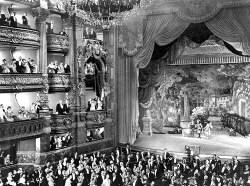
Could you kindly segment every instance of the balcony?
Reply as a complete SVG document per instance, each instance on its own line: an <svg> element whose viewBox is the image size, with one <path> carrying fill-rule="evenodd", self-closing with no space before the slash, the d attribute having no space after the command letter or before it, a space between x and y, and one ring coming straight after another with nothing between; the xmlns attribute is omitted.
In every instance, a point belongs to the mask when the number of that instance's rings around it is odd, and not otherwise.
<svg viewBox="0 0 250 186"><path fill-rule="evenodd" d="M52 133L61 133L66 132L70 129L71 129L73 125L72 126L73 120L73 116L72 114L60 115L56 114L52 114L49 122L50 124Z"/></svg>
<svg viewBox="0 0 250 186"><path fill-rule="evenodd" d="M13 92L18 91L16 92L24 91L28 91L33 90L31 91L40 90L43 88L43 84L44 80L42 74L38 73L34 74L0 74L0 93L9 92Z"/></svg>
<svg viewBox="0 0 250 186"><path fill-rule="evenodd" d="M78 115L80 115L80 121L86 121L86 124L98 125L104 123L107 118L107 116L106 111L90 111L86 112L78 112Z"/></svg>
<svg viewBox="0 0 250 186"><path fill-rule="evenodd" d="M13 5L14 3L18 3L29 6L35 6L39 5L39 0L12 0Z"/></svg>
<svg viewBox="0 0 250 186"><path fill-rule="evenodd" d="M64 91L68 91L70 89L71 83L71 75L69 74L48 74L48 76L49 88L50 92Z"/></svg>
<svg viewBox="0 0 250 186"><path fill-rule="evenodd" d="M39 32L35 30L29 29L12 27L4 26L0 26L0 43L3 44L9 44L14 45L12 44L19 45L28 45L37 46L37 48L40 44L40 39Z"/></svg>
<svg viewBox="0 0 250 186"><path fill-rule="evenodd" d="M4 141L17 139L31 137L41 135L46 124L46 120L42 118L36 118L38 119L25 120L12 122L0 123L0 141Z"/></svg>
<svg viewBox="0 0 250 186"><path fill-rule="evenodd" d="M58 52L67 53L69 49L69 41L68 36L66 36L58 34L48 33L47 36L47 48L49 52Z"/></svg>

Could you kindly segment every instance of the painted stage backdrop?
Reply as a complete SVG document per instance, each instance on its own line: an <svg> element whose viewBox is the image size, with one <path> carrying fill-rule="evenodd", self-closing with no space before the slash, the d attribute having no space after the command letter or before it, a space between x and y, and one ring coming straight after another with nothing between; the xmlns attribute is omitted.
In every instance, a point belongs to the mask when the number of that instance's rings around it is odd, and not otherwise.
<svg viewBox="0 0 250 186"><path fill-rule="evenodd" d="M158 72L155 72L154 68L144 70L140 70L140 86L139 90L140 112L140 126L143 128L142 118L148 109L151 113L153 132L163 132L164 126L171 127L180 127L180 121L189 121L198 115L203 114L218 116L223 112L234 113L238 114L247 118L250 118L250 106L249 102L250 96L250 87L249 74L250 65L246 64L204 65L172 66L164 65L161 61L158 65Z"/></svg>

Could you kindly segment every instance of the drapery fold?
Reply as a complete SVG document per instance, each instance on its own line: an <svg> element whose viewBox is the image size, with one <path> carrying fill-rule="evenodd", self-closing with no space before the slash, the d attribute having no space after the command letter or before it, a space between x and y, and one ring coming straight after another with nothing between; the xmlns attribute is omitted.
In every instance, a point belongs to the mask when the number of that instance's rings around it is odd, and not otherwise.
<svg viewBox="0 0 250 186"><path fill-rule="evenodd" d="M143 46L135 57L135 65L139 67L140 68L145 68L149 63L154 50L154 47L155 43L161 46L167 45L179 37L185 30L189 25L190 24L184 21L174 14L167 14L165 15L149 16L144 31L143 36L144 36L143 40L144 42Z"/></svg>
<svg viewBox="0 0 250 186"><path fill-rule="evenodd" d="M250 53L250 17L247 15L250 15L250 8L248 7L235 7L237 8L233 8L223 9L210 20L206 22L205 23L210 30L217 36L226 41L231 42L242 42L243 49L245 53L249 55Z"/></svg>

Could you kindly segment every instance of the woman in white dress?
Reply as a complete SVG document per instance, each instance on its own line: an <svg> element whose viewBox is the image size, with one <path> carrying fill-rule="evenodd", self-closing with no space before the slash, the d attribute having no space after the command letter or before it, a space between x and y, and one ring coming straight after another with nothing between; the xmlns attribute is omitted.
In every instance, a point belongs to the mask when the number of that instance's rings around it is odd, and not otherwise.
<svg viewBox="0 0 250 186"><path fill-rule="evenodd" d="M208 140L209 139L211 138L211 130L213 127L211 122L208 122L205 127L204 129L204 133Z"/></svg>

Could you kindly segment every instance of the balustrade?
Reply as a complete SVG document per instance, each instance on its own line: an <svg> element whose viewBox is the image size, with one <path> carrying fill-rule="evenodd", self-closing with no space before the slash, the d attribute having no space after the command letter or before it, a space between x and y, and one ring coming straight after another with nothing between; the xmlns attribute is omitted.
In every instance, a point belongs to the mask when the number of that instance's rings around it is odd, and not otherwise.
<svg viewBox="0 0 250 186"><path fill-rule="evenodd" d="M46 125L46 120L42 118L36 118L38 119L25 120L10 122L0 123L0 141L12 140L14 139L30 137L40 135L43 133L44 128Z"/></svg>
<svg viewBox="0 0 250 186"><path fill-rule="evenodd" d="M15 44L24 44L38 46L40 45L40 39L39 32L35 30L22 28L12 27L4 26L0 26L0 42Z"/></svg>
<svg viewBox="0 0 250 186"><path fill-rule="evenodd" d="M236 114L223 113L221 116L221 120L223 127L225 127L232 128L234 131L239 133L244 136L248 135L250 132L250 120L247 119Z"/></svg>
<svg viewBox="0 0 250 186"><path fill-rule="evenodd" d="M33 74L0 74L0 92L5 92L10 90L14 90L18 91L27 90L42 89L43 87L44 79L41 73L35 73Z"/></svg>
<svg viewBox="0 0 250 186"><path fill-rule="evenodd" d="M69 40L67 35L63 35L50 33L48 34L47 35L47 43L48 41L47 45L48 51L64 52L68 52L69 48Z"/></svg>

